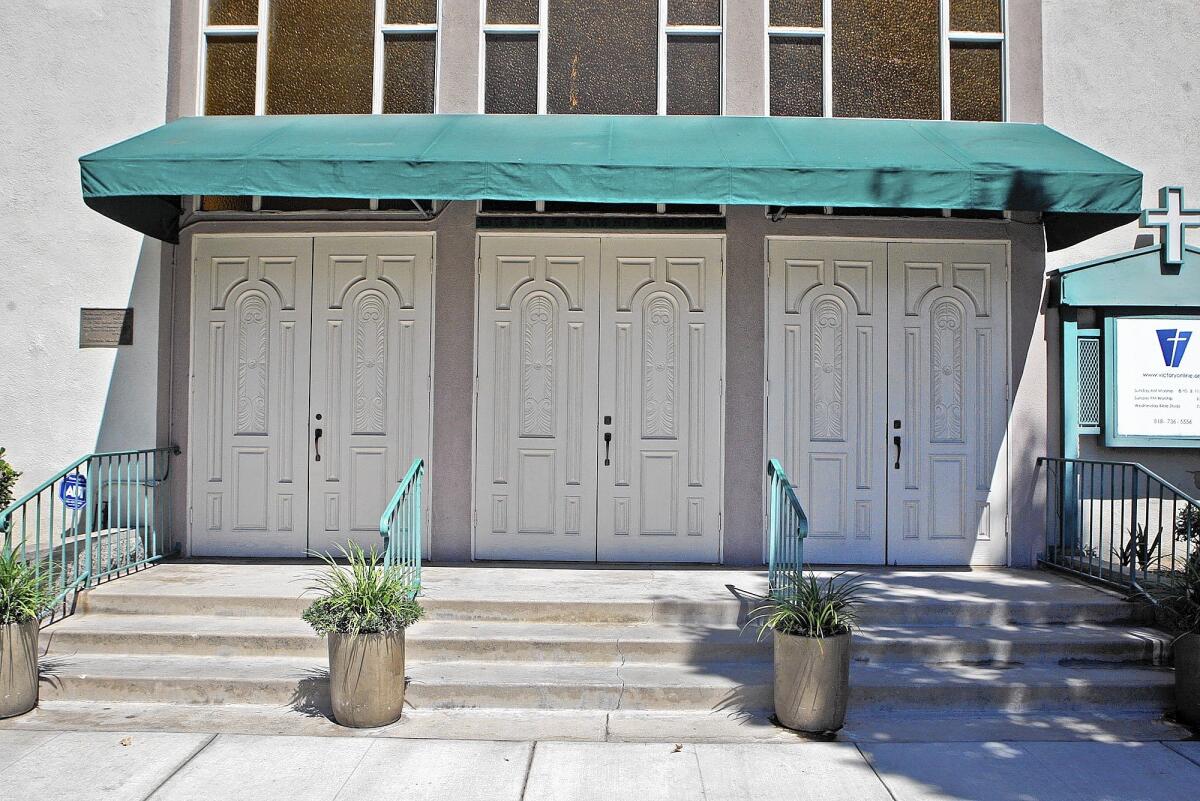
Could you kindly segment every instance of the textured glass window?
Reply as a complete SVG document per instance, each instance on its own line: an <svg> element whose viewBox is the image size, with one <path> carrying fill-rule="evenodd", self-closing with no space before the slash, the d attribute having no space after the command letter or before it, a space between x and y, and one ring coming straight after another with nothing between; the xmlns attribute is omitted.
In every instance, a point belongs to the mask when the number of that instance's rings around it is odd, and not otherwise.
<svg viewBox="0 0 1200 801"><path fill-rule="evenodd" d="M285 197L263 197L261 206L262 210L281 211L332 211L365 210L370 209L370 201L365 199L329 198Z"/></svg>
<svg viewBox="0 0 1200 801"><path fill-rule="evenodd" d="M548 44L547 106L550 113L653 114L657 113L658 0L606 0L602 4L586 0L555 0L549 6Z"/></svg>
<svg viewBox="0 0 1200 801"><path fill-rule="evenodd" d="M486 23L491 24L539 24L539 0L487 0L487 8Z"/></svg>
<svg viewBox="0 0 1200 801"><path fill-rule="evenodd" d="M259 0L209 0L208 11L208 25L241 25L248 26L257 25Z"/></svg>
<svg viewBox="0 0 1200 801"><path fill-rule="evenodd" d="M486 113L523 113L532 114L537 112L538 36L534 34L516 35L487 35L485 50L485 90L484 109Z"/></svg>
<svg viewBox="0 0 1200 801"><path fill-rule="evenodd" d="M437 0L387 0L385 19L387 24L433 24L437 22Z"/></svg>
<svg viewBox="0 0 1200 801"><path fill-rule="evenodd" d="M818 28L823 26L822 0L770 0L769 25L783 27L811 27ZM840 0L834 0L835 4Z"/></svg>
<svg viewBox="0 0 1200 801"><path fill-rule="evenodd" d="M960 31L987 32L1000 32L1002 24L1001 4L999 0L951 0L949 30Z"/></svg>
<svg viewBox="0 0 1200 801"><path fill-rule="evenodd" d="M823 95L823 46L821 38L811 37L771 36L769 46L770 82L770 114L776 116L822 116L824 112Z"/></svg>
<svg viewBox="0 0 1200 801"><path fill-rule="evenodd" d="M721 0L668 0L667 25L684 25L693 26L698 25L713 26L721 24Z"/></svg>
<svg viewBox="0 0 1200 801"><path fill-rule="evenodd" d="M255 111L255 84L257 49L256 36L210 36L207 41L204 110L205 115L253 115Z"/></svg>
<svg viewBox="0 0 1200 801"><path fill-rule="evenodd" d="M509 214L516 213L532 213L536 211L536 201L517 201L485 200L481 200L480 209L481 213Z"/></svg>
<svg viewBox="0 0 1200 801"><path fill-rule="evenodd" d="M370 113L372 109L372 81L375 25L373 0L271 0L270 11L266 108L268 114Z"/></svg>
<svg viewBox="0 0 1200 801"><path fill-rule="evenodd" d="M721 106L721 42L719 36L700 36L682 35L669 37L667 47L667 85L666 108L667 114L698 114L719 115Z"/></svg>
<svg viewBox="0 0 1200 801"><path fill-rule="evenodd" d="M833 76L833 112L835 116L925 119L941 118L939 0L838 0L833 6L832 33Z"/></svg>
<svg viewBox="0 0 1200 801"><path fill-rule="evenodd" d="M200 207L201 211L252 211L252 198L247 196L202 196Z"/></svg>
<svg viewBox="0 0 1200 801"><path fill-rule="evenodd" d="M1001 121L1003 117L1001 85L1002 81L1001 48L999 43L974 43L952 42L950 56L951 117L957 120Z"/></svg>
<svg viewBox="0 0 1200 801"><path fill-rule="evenodd" d="M383 113L433 113L436 69L436 37L431 34L389 35L384 44Z"/></svg>
<svg viewBox="0 0 1200 801"><path fill-rule="evenodd" d="M627 203L573 202L567 201L545 201L545 211L549 213L590 215L597 214L653 214L657 212L657 206L653 204Z"/></svg>

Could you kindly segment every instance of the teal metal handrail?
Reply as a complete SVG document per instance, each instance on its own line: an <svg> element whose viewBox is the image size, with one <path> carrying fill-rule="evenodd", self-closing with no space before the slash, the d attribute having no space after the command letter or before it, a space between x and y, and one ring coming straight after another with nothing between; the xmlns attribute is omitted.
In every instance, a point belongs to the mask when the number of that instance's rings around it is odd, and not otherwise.
<svg viewBox="0 0 1200 801"><path fill-rule="evenodd" d="M160 529L167 505L160 497L160 488L169 476L170 456L180 453L176 446L162 448L92 453L80 458L42 483L0 512L0 530L6 551L14 551L41 572L46 571L57 596L49 615L65 604L74 593L114 575L145 566L162 559Z"/></svg>
<svg viewBox="0 0 1200 801"><path fill-rule="evenodd" d="M422 520L422 488L425 465L423 459L416 458L381 516L379 531L384 543L384 562L386 566L400 565L408 573L413 584L419 590L421 578Z"/></svg>
<svg viewBox="0 0 1200 801"><path fill-rule="evenodd" d="M1044 471L1047 496L1047 551L1038 558L1041 564L1095 580L1138 595L1147 595L1146 589L1169 580L1172 574L1200 557L1200 501L1139 463L1075 458L1039 457L1036 464Z"/></svg>
<svg viewBox="0 0 1200 801"><path fill-rule="evenodd" d="M776 459L769 459L767 468L769 486L768 533L768 594L773 598L782 598L794 595L803 570L803 545L808 533L808 519L790 481L780 462Z"/></svg>

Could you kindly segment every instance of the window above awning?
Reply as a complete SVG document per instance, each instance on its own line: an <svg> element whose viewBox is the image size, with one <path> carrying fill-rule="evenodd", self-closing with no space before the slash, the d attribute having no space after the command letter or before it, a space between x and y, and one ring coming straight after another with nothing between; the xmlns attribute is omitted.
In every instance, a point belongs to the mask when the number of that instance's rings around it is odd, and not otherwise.
<svg viewBox="0 0 1200 801"><path fill-rule="evenodd" d="M200 117L180 119L81 158L83 196L89 207L157 239L177 241L181 195L209 195L362 198L431 198L439 200L538 200L625 203L718 204L905 209L1005 210L1043 212L1049 249L1060 249L1135 219L1141 210L1142 174L1041 124L767 117L527 115L438 115Z"/></svg>

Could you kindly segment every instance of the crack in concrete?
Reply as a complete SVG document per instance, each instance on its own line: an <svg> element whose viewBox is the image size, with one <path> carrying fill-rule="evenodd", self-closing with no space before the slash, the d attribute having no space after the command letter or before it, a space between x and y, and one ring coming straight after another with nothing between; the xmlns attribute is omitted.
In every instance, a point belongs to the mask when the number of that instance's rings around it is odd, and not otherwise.
<svg viewBox="0 0 1200 801"><path fill-rule="evenodd" d="M621 671L625 663L625 656L622 649L622 643L619 635L616 639L616 645L618 661L616 668L616 677L620 684L618 691L618 698L615 710L621 710L626 686L624 677L622 676ZM606 728L607 724L608 716L606 716Z"/></svg>

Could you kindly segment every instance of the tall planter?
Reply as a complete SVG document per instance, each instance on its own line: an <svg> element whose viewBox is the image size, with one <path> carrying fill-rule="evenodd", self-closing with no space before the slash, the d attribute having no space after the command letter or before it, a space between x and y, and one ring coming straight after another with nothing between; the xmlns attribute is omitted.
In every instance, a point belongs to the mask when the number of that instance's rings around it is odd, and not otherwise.
<svg viewBox="0 0 1200 801"><path fill-rule="evenodd" d="M0 624L0 719L27 713L37 705L38 695L38 639L39 625L36 619L22 623Z"/></svg>
<svg viewBox="0 0 1200 801"><path fill-rule="evenodd" d="M376 727L390 724L401 718L405 688L404 630L388 633L350 634L331 632L328 636L331 705L335 720L341 725L358 728Z"/></svg>
<svg viewBox="0 0 1200 801"><path fill-rule="evenodd" d="M807 732L831 732L840 729L844 724L849 694L849 669L851 636L849 632L820 638L785 634L775 630L774 635L774 702L777 720L786 727Z"/></svg>
<svg viewBox="0 0 1200 801"><path fill-rule="evenodd" d="M1192 633L1179 638L1174 645L1175 690L1177 715L1180 720L1194 726L1200 726L1200 634Z"/></svg>

